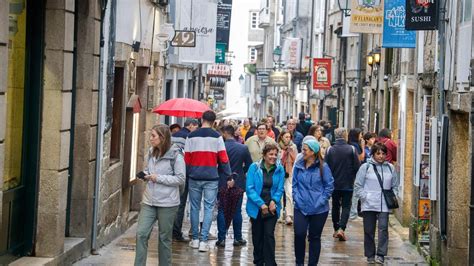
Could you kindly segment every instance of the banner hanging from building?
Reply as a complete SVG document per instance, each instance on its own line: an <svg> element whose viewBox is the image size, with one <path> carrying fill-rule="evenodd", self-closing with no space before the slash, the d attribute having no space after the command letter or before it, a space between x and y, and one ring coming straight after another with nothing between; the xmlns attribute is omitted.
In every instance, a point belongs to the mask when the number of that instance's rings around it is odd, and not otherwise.
<svg viewBox="0 0 474 266"><path fill-rule="evenodd" d="M225 63L226 45L225 43L216 43L216 52L215 63Z"/></svg>
<svg viewBox="0 0 474 266"><path fill-rule="evenodd" d="M355 33L364 33L381 34L383 30L383 12L384 0L351 0L351 21L350 32Z"/></svg>
<svg viewBox="0 0 474 266"><path fill-rule="evenodd" d="M383 42L382 47L387 48L416 48L416 33L412 31L406 31L405 29L406 7L405 9L406 0L391 0L385 1L384 10L384 19L383 38Z"/></svg>
<svg viewBox="0 0 474 266"><path fill-rule="evenodd" d="M216 52L216 28L217 4L208 1L196 0L181 0L179 6L180 18L178 26L179 26L179 30L194 31L196 32L196 41L195 39L196 46L193 48L179 48L179 61L182 63L208 63L210 64L215 62Z"/></svg>
<svg viewBox="0 0 474 266"><path fill-rule="evenodd" d="M439 0L406 0L406 19L405 28L408 30L414 30L418 31L425 30L436 30L438 27L439 4Z"/></svg>
<svg viewBox="0 0 474 266"><path fill-rule="evenodd" d="M272 71L269 76L269 85L272 86L283 87L287 87L289 81L287 72L279 71Z"/></svg>
<svg viewBox="0 0 474 266"><path fill-rule="evenodd" d="M284 41L282 53L282 61L285 67L292 69L299 69L300 67L301 53L301 48L302 40L299 38L285 38Z"/></svg>
<svg viewBox="0 0 474 266"><path fill-rule="evenodd" d="M331 59L325 58L313 58L313 70L312 75L313 85L313 89L318 90L330 90L331 88L331 66L332 62Z"/></svg>
<svg viewBox="0 0 474 266"><path fill-rule="evenodd" d="M217 26L216 40L218 43L222 43L226 44L226 47L229 47L229 39L231 23L232 4L232 0L222 0L218 1L217 13L217 17L216 28Z"/></svg>

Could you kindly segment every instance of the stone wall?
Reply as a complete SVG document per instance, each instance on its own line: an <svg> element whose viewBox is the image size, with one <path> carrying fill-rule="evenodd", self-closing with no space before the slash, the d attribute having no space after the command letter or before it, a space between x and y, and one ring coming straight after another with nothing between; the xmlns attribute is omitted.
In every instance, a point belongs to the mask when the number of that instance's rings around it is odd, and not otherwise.
<svg viewBox="0 0 474 266"><path fill-rule="evenodd" d="M46 6L45 23L44 74L43 72L44 83L43 102L41 136L41 144L38 203L37 214L36 256L54 257L62 253L64 249L66 210L68 178L71 119L71 106L72 90L74 35L74 1L48 1Z"/></svg>

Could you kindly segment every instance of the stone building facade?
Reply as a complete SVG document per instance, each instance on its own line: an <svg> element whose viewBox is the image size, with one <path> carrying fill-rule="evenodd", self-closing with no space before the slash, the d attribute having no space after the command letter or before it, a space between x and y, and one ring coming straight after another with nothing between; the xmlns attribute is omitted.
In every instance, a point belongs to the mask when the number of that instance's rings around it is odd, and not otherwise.
<svg viewBox="0 0 474 266"><path fill-rule="evenodd" d="M160 102L163 77L159 49L152 49L151 34L137 52L132 52L132 42L115 42L116 26L115 19L120 10L128 8L123 1L73 0L55 1L1 0L0 5L0 63L8 67L0 67L0 204L0 265L15 260L15 264L56 265L70 264L117 237L134 222L143 187L130 179L135 171L141 169L148 138L146 131L158 121L158 116L151 113L151 108ZM142 0L142 9L156 12L155 16L145 18L139 13L138 17L148 28L143 30L151 33L153 22L157 28L166 19L165 9ZM135 126L129 126L135 117L138 121ZM131 148L134 141L137 148Z"/></svg>

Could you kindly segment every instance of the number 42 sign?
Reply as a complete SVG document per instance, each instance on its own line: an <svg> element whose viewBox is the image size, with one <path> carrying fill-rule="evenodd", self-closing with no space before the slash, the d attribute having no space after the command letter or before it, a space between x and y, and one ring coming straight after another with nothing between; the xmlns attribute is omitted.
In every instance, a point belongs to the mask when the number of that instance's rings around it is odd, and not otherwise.
<svg viewBox="0 0 474 266"><path fill-rule="evenodd" d="M176 30L173 38L171 42L171 46L176 47L195 47L196 45L196 33L197 32L193 31Z"/></svg>

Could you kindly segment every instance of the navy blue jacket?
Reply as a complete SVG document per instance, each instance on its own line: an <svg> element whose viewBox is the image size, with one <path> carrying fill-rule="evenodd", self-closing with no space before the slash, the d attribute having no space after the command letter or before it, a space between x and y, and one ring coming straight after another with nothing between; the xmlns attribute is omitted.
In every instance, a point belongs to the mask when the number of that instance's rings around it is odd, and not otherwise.
<svg viewBox="0 0 474 266"><path fill-rule="evenodd" d="M235 185L241 188L245 191L246 187L246 174L250 166L253 162L249 151L246 145L241 144L236 141L232 139L229 139L224 142L227 153L229 160L232 173L237 172L238 176L235 180ZM221 175L219 185L220 187L226 185L227 177Z"/></svg>
<svg viewBox="0 0 474 266"><path fill-rule="evenodd" d="M337 139L334 145L329 148L326 152L324 160L328 165L331 170L332 174L334 178L334 189L337 190L352 191L354 187L354 183L356 175L360 166L357 152L355 148L347 143L344 139Z"/></svg>
<svg viewBox="0 0 474 266"><path fill-rule="evenodd" d="M186 139L190 133L190 130L184 127L183 128L171 135L174 137L178 138L182 138Z"/></svg>

